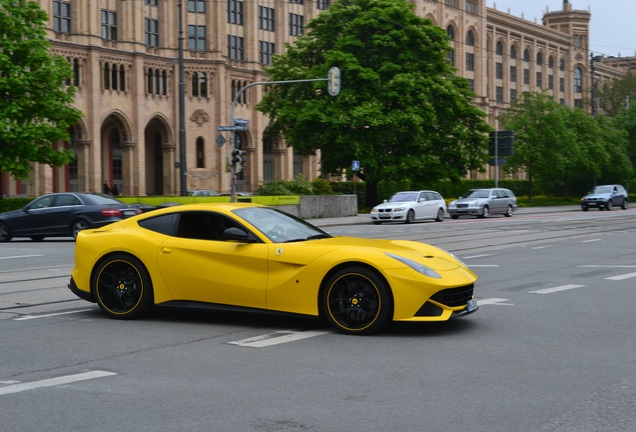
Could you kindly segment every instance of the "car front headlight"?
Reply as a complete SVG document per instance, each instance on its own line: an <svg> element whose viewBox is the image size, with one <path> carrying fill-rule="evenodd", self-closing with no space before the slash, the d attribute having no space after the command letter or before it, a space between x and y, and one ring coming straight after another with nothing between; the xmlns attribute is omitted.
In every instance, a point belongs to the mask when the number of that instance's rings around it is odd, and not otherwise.
<svg viewBox="0 0 636 432"><path fill-rule="evenodd" d="M436 278L441 278L441 276L434 270L422 264L407 258L396 255L390 253L386 253L386 255L406 265L419 273L429 277Z"/></svg>
<svg viewBox="0 0 636 432"><path fill-rule="evenodd" d="M407 210L407 207L397 207L393 209L393 212L399 212Z"/></svg>
<svg viewBox="0 0 636 432"><path fill-rule="evenodd" d="M478 201L472 202L470 206L474 208L478 208L482 207L483 203Z"/></svg>

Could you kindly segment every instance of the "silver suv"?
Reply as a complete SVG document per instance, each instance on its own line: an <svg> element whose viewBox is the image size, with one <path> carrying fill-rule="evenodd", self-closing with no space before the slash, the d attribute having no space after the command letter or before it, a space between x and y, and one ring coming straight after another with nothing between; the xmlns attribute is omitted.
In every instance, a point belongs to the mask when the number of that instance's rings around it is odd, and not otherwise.
<svg viewBox="0 0 636 432"><path fill-rule="evenodd" d="M583 211L588 211L588 209L596 207L600 210L611 210L615 206L619 206L624 210L628 208L628 193L622 185L600 185L602 186L597 186L588 194L581 199L581 206Z"/></svg>
<svg viewBox="0 0 636 432"><path fill-rule="evenodd" d="M515 195L509 189L499 188L493 188L491 189L471 189L463 196L449 204L447 209L452 219L456 219L463 215L469 215L486 218L493 214L502 214L509 218L517 208L517 201Z"/></svg>

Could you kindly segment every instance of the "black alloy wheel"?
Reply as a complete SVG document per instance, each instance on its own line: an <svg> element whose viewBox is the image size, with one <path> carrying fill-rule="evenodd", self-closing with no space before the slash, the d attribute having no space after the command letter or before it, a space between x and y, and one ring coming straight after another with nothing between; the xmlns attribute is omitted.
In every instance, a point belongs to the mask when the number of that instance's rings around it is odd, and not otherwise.
<svg viewBox="0 0 636 432"><path fill-rule="evenodd" d="M413 210L411 208L407 213L406 219L406 223L409 224L411 224L415 222L415 214Z"/></svg>
<svg viewBox="0 0 636 432"><path fill-rule="evenodd" d="M324 315L331 324L342 333L350 334L365 335L371 334L381 329L392 316L393 304L388 285L375 271L361 266L351 266L338 271L326 281L322 294L322 310Z"/></svg>
<svg viewBox="0 0 636 432"><path fill-rule="evenodd" d="M153 302L153 296L151 279L144 265L137 259L131 256L123 254L116 254L106 258L95 269L91 285L92 291L97 302L101 309L112 317L120 319L134 319L140 317L149 310Z"/></svg>

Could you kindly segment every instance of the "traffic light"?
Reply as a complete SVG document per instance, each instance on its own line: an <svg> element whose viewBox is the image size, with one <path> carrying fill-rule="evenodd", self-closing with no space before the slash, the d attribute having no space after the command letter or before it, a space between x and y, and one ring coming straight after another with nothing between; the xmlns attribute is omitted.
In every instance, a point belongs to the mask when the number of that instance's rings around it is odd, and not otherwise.
<svg viewBox="0 0 636 432"><path fill-rule="evenodd" d="M246 151L241 150L237 149L233 149L232 152L231 164L234 169L235 174L236 173L240 172L245 169L246 159Z"/></svg>

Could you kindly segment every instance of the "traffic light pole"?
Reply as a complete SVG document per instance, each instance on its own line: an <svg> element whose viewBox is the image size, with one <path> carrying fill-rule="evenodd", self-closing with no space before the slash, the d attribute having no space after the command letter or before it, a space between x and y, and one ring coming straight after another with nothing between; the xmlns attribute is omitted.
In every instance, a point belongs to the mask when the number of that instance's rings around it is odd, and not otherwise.
<svg viewBox="0 0 636 432"><path fill-rule="evenodd" d="M331 67L327 78L296 80L257 82L251 83L243 87L237 92L232 101L230 116L231 125L235 125L235 109L240 96L244 91L251 87L259 85L277 85L307 82L328 81L328 91L331 96L335 96L339 94L340 90L340 70L336 67ZM230 141L232 150L231 171L231 202L236 201L236 187L238 171L234 162L234 158L245 155L245 152L240 150L237 146L236 139L236 131L232 131Z"/></svg>

